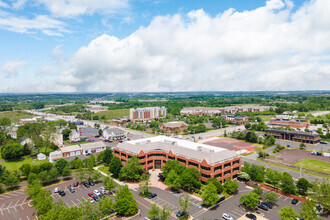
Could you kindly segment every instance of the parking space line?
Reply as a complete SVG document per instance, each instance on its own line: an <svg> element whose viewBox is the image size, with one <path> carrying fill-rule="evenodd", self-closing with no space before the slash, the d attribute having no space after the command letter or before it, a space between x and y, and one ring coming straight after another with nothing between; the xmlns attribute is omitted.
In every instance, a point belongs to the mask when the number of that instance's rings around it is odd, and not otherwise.
<svg viewBox="0 0 330 220"><path fill-rule="evenodd" d="M290 197L287 197L283 200L285 201Z"/></svg>

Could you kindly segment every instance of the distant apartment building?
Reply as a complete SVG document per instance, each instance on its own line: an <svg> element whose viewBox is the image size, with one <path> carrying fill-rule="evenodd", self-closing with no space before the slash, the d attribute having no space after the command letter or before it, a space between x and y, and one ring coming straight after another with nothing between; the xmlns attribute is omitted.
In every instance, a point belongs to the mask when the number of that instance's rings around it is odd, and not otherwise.
<svg viewBox="0 0 330 220"><path fill-rule="evenodd" d="M178 132L182 132L183 130L187 129L188 126L189 125L184 122L180 121L176 121L172 122L163 123L158 127L162 130L163 130L168 133L173 133L177 130Z"/></svg>
<svg viewBox="0 0 330 220"><path fill-rule="evenodd" d="M129 158L135 155L139 158L140 162L145 170L156 169L161 169L168 160L176 160L180 162L180 164L190 168L196 168L201 174L200 181L205 182L210 178L216 178L223 183L226 178L232 178L236 177L241 168L241 163L240 158L235 151L232 151L222 148L199 143L162 136L157 136L157 137L128 141L118 144L113 150L115 156L121 159L122 163L125 164Z"/></svg>
<svg viewBox="0 0 330 220"><path fill-rule="evenodd" d="M295 129L302 129L307 128L310 124L310 122L306 120L295 120L287 119L271 118L269 124L270 126L277 127L289 127Z"/></svg>
<svg viewBox="0 0 330 220"><path fill-rule="evenodd" d="M221 115L221 118L227 121L227 122L231 122L233 124L244 124L248 122L249 121L249 117L247 116L242 116L232 115L228 115L224 114L226 115Z"/></svg>
<svg viewBox="0 0 330 220"><path fill-rule="evenodd" d="M158 107L154 107L136 108L137 109L131 108L130 111L130 119L134 121L141 121L152 120L156 118L158 118L165 117L167 113L167 109L164 107L160 107L156 106Z"/></svg>
<svg viewBox="0 0 330 220"><path fill-rule="evenodd" d="M20 119L19 124L23 125L27 123L33 123L39 121L37 120L42 120L42 117L38 116L39 117L35 117L26 119Z"/></svg>
<svg viewBox="0 0 330 220"><path fill-rule="evenodd" d="M94 113L101 111L105 111L108 110L108 107L103 106L99 105L88 105L86 109L88 111L90 111Z"/></svg>
<svg viewBox="0 0 330 220"><path fill-rule="evenodd" d="M265 133L269 135L273 135L275 138L280 139L288 140L293 141L306 143L310 144L314 144L319 143L321 139L320 134L316 134L309 132L291 131L287 130L275 129L267 129L266 128Z"/></svg>
<svg viewBox="0 0 330 220"><path fill-rule="evenodd" d="M271 108L276 109L276 107L268 106L247 105L246 105L242 105L244 106L235 106L221 107L223 108L217 107L191 107L183 108L180 112L181 115L211 115L211 116L228 113L233 114L237 112L255 112L266 111L270 109Z"/></svg>

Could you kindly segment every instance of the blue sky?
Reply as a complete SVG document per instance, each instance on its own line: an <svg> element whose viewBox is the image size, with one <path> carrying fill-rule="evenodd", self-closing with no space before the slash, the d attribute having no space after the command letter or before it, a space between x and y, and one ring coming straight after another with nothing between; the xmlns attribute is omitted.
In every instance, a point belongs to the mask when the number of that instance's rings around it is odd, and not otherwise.
<svg viewBox="0 0 330 220"><path fill-rule="evenodd" d="M159 91L228 90L277 90L330 89L323 79L329 79L329 48L324 37L328 35L330 30L326 9L330 9L330 2L326 0L268 0L210 0L206 1L196 0L149 0L79 0L0 0L0 78L4 85L0 92L64 92ZM268 82L275 76L280 77L276 83ZM306 29L306 22L317 22ZM303 48L306 42L311 42L308 48ZM311 83L309 78L311 73L315 74ZM281 82L289 75L289 82ZM247 81L242 85L242 79ZM97 80L92 82L90 77Z"/></svg>

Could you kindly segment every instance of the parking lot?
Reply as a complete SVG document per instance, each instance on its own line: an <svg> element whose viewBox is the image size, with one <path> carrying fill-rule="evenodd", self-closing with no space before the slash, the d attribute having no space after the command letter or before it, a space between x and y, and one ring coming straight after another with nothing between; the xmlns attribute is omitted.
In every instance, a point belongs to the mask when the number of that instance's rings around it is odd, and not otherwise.
<svg viewBox="0 0 330 220"><path fill-rule="evenodd" d="M75 187L75 192L73 193L72 194L69 190L69 185L73 186L74 182L78 181L76 180L72 180L67 182L48 187L46 188L48 189L52 192L51 196L54 198L54 202L59 201L57 200L62 199L63 202L69 206L79 206L81 202L84 198L86 200L89 198L88 193L94 193L94 190L99 189L104 185L100 184L96 184L87 188L82 184L79 184L78 187ZM65 196L61 196L57 193L54 192L54 191L56 187L57 187L65 192L66 194Z"/></svg>
<svg viewBox="0 0 330 220"><path fill-rule="evenodd" d="M28 206L29 201L27 197L27 196L23 190L19 190L10 193L2 194L0 196L0 219L5 219L30 220L35 219L34 214L35 210Z"/></svg>

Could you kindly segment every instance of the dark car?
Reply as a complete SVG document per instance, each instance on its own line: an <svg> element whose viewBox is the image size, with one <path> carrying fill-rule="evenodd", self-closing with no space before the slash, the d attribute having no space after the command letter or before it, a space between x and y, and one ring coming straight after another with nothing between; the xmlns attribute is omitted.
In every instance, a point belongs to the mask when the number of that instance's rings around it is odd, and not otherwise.
<svg viewBox="0 0 330 220"><path fill-rule="evenodd" d="M298 200L297 199L293 199L291 202L291 204L297 204L298 202Z"/></svg>
<svg viewBox="0 0 330 220"><path fill-rule="evenodd" d="M247 214L244 216L250 219L256 220L257 219L255 215L253 214Z"/></svg>
<svg viewBox="0 0 330 220"><path fill-rule="evenodd" d="M325 141L320 141L321 144L327 144L327 142Z"/></svg>
<svg viewBox="0 0 330 220"><path fill-rule="evenodd" d="M80 182L75 181L77 182L74 182L74 187L78 187L79 183Z"/></svg>
<svg viewBox="0 0 330 220"><path fill-rule="evenodd" d="M76 192L75 191L74 187L69 187L69 191L72 193Z"/></svg>
<svg viewBox="0 0 330 220"><path fill-rule="evenodd" d="M89 184L92 186L96 185L95 184L92 180L89 180Z"/></svg>
<svg viewBox="0 0 330 220"><path fill-rule="evenodd" d="M157 194L153 193L147 197L150 199L153 198L157 196Z"/></svg>
<svg viewBox="0 0 330 220"><path fill-rule="evenodd" d="M268 211L268 207L266 205L260 204L259 203L258 207L266 211Z"/></svg>
<svg viewBox="0 0 330 220"><path fill-rule="evenodd" d="M86 188L89 188L91 186L87 183L89 182L84 181L83 183Z"/></svg>
<svg viewBox="0 0 330 220"><path fill-rule="evenodd" d="M178 211L176 215L176 217L181 217L186 215L186 212L182 211Z"/></svg>
<svg viewBox="0 0 330 220"><path fill-rule="evenodd" d="M265 205L270 209L274 208L273 207L273 204L272 204L269 202L263 202L260 204Z"/></svg>
<svg viewBox="0 0 330 220"><path fill-rule="evenodd" d="M66 194L63 190L59 190L58 192L61 197L62 195L62 197L66 195Z"/></svg>
<svg viewBox="0 0 330 220"><path fill-rule="evenodd" d="M95 195L94 195L93 199L97 202L99 201L99 197Z"/></svg>

